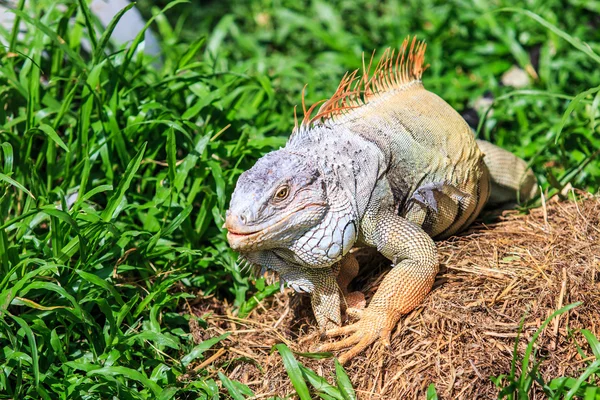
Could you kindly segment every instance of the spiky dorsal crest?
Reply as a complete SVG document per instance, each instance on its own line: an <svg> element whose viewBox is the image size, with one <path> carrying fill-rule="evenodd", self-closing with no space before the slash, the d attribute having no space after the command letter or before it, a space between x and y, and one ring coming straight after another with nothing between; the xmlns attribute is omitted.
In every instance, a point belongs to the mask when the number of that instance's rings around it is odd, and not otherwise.
<svg viewBox="0 0 600 400"><path fill-rule="evenodd" d="M295 125L292 135L303 128L307 129L315 123L347 114L367 104L375 98L391 91L400 89L415 82L420 82L423 71L429 66L424 64L424 57L427 45L422 41L417 42L416 36L411 40L407 36L396 55L395 49L387 48L378 63L372 75L370 73L375 53L372 54L367 66L363 55L362 75L359 75L359 69L344 75L336 91L331 98L317 102L307 109L305 103L305 87L302 92L302 105L304 116L299 125L295 110L294 108ZM320 105L320 107L314 116L315 109Z"/></svg>

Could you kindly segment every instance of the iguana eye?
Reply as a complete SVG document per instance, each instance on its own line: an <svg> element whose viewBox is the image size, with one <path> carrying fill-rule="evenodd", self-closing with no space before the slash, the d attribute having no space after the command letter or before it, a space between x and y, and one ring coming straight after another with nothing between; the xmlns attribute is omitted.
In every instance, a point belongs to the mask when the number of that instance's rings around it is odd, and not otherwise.
<svg viewBox="0 0 600 400"><path fill-rule="evenodd" d="M274 200L277 201L282 201L286 199L289 195L290 190L288 186L286 185L282 185L282 186L278 188L274 196Z"/></svg>

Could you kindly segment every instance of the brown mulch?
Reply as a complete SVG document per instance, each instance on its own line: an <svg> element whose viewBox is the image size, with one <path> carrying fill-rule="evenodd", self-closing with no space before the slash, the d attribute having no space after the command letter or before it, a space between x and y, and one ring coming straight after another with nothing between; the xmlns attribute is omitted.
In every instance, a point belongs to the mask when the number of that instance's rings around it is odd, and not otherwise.
<svg viewBox="0 0 600 400"><path fill-rule="evenodd" d="M518 343L518 368L529 340L544 320L558 308L579 301L584 303L551 322L538 339L536 361L543 360L539 368L545 380L561 376L579 376L589 361L577 352L577 343L589 357L592 353L579 329L586 328L600 338L600 198L586 195L582 201L553 202L526 215L509 210L489 224L477 223L466 233L438 243L441 260L441 269L433 290L422 305L403 318L393 335L391 350L375 345L347 365L346 369L359 397L366 399L424 398L428 385L433 382L441 399L497 398L498 390L489 377L509 373L520 322L524 317L524 328ZM206 355L210 371L218 371L249 386L259 398L276 395L287 396L294 391L278 353L270 351L274 344L285 343L296 352L308 352L319 339L308 299L287 291L263 301L245 320L234 317L230 308L213 299L205 299L195 306L194 313L207 317L208 329L194 329L200 340L229 331L231 336ZM360 251L361 275L354 281L354 288L371 297L388 268L388 262L368 252ZM317 360L298 356L299 361L334 383L334 364L332 359ZM535 383L533 398L543 398L543 392Z"/></svg>

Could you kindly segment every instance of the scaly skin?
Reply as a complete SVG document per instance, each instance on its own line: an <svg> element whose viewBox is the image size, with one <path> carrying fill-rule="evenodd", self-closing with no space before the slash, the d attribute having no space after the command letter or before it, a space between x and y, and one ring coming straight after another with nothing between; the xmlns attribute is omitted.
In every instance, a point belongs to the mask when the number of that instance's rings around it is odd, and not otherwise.
<svg viewBox="0 0 600 400"><path fill-rule="evenodd" d="M348 338L320 347L324 352L353 347L338 358L344 364L377 340L386 345L400 318L420 304L431 289L438 270L437 252L433 240L450 236L469 225L477 216L490 197L493 202L525 200L535 194L535 178L524 162L511 154L486 142L476 142L470 129L461 116L439 97L423 88L420 80L425 46L414 41L408 51L406 40L397 59L387 52L376 68L374 78L368 78L368 67L363 78L357 80L356 73L345 76L334 96L311 119L312 109L306 112L302 125L295 129L285 148L267 154L239 178L226 218L229 245L246 261L278 273L281 280L297 291L310 293L314 314L319 325L329 337L350 334ZM373 246L393 263L394 268L387 274L367 308L363 310L365 296L347 291L347 285L357 272L358 266L349 251L355 246ZM361 318L355 323L341 328L341 307L346 302L349 314Z"/></svg>

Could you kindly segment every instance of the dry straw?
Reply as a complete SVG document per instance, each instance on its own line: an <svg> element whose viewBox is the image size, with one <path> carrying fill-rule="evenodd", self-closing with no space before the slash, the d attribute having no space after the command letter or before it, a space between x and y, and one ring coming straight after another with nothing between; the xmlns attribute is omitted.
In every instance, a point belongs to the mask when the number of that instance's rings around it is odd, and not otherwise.
<svg viewBox="0 0 600 400"><path fill-rule="evenodd" d="M442 262L442 267L433 290L422 305L405 317L393 335L391 350L375 346L350 362L346 369L360 398L424 398L428 384L434 383L441 398L496 398L498 391L488 377L508 373L521 318L525 316L524 329L518 344L519 360L536 329L555 310L563 305L579 301L584 303L552 322L537 341L537 359L544 358L539 370L546 380L560 376L578 376L586 361L577 351L576 342L590 355L590 350L578 329L585 327L600 337L600 198L586 196L581 202L553 202L524 216L511 210L490 224L477 223L467 232L438 244ZM283 342L299 353L309 351L318 338L308 299L284 292L261 304L246 320L232 317L226 306L214 300L206 300L194 311L198 314L214 312L208 320L209 328L200 333L205 338L229 331L233 334L222 343L226 351L217 348L212 368L246 384L260 397L292 394L293 388L277 352L271 353L272 345ZM355 282L355 287L372 296L387 269L388 262L368 252L360 251L361 275ZM316 360L299 357L301 362L332 381L334 365L332 360ZM540 389L534 386L538 398L542 398Z"/></svg>

